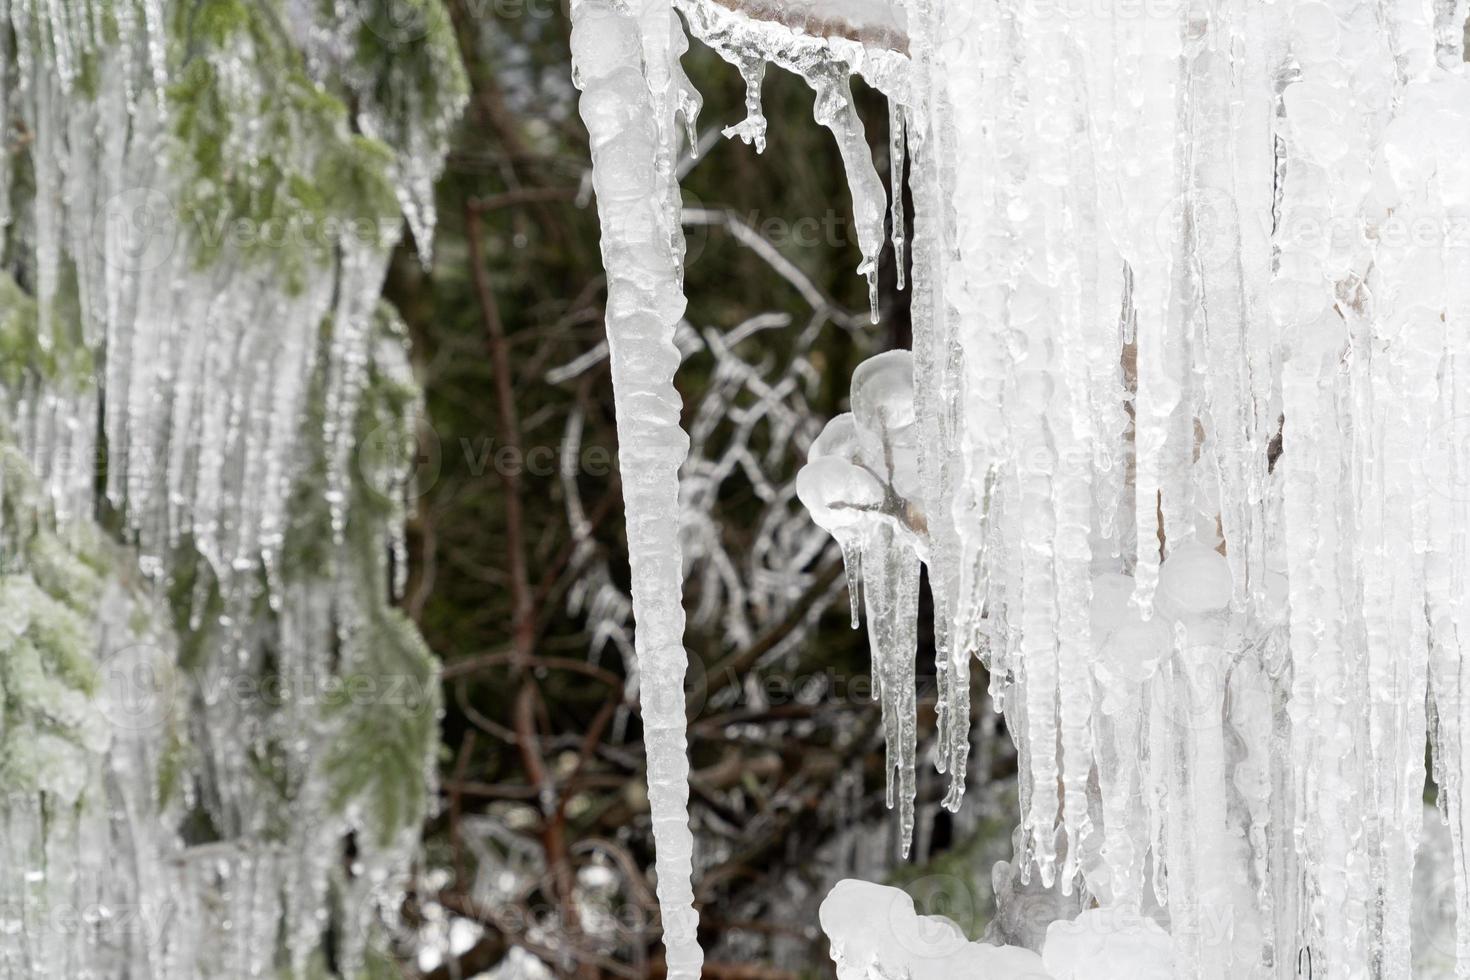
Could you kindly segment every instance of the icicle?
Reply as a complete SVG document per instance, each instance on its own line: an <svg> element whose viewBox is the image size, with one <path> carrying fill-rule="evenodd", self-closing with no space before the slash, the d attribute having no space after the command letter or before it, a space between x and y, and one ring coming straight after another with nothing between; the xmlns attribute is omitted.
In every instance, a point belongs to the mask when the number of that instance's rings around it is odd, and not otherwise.
<svg viewBox="0 0 1470 980"><path fill-rule="evenodd" d="M862 566L861 561L862 553L860 539L848 533L843 533L838 540L843 555L844 567L850 601L850 625L853 630L860 628L860 613L862 598Z"/></svg>
<svg viewBox="0 0 1470 980"><path fill-rule="evenodd" d="M905 60L896 53L845 39L801 34L794 35L773 23L755 20L722 5L701 0L677 0L694 35L739 69L747 84L749 106L751 77L756 77L756 64L769 61L800 75L814 91L814 120L830 130L836 139L852 201L854 221L862 260L857 271L868 279L872 322L879 322L877 291L878 260L885 238L887 200L866 141L864 126L851 101L851 76L860 73L884 92L901 87ZM733 128L737 135L755 137L756 129L751 118Z"/></svg>
<svg viewBox="0 0 1470 980"><path fill-rule="evenodd" d="M862 123L852 103L850 77L834 69L805 78L815 92L814 111L815 120L830 130L837 141L847 178L858 242L863 259L856 271L868 279L871 322L879 323L878 291L877 287L878 263L884 237L886 196L872 160Z"/></svg>
<svg viewBox="0 0 1470 980"><path fill-rule="evenodd" d="M1049 883L1066 834L1061 888L1080 882L1103 907L1140 911L1166 903L1175 974L1225 977L1308 968L1330 976L1406 976L1425 737L1454 833L1468 833L1463 798L1469 725L1459 698L1467 510L1462 418L1470 399L1456 349L1469 303L1457 229L1465 216L1464 2L1258 6L1198 0L1139 18L1075 5L1059 18L1020 4L901 3L907 67L892 74L844 56L845 47L759 10L751 17L684 0L696 32L728 57L736 50L799 71L818 93L817 118L838 137L861 231L869 181L845 85L856 69L889 95L892 241L903 270L902 155L912 151L915 436L863 444L866 364L853 379L857 439L812 459L797 481L803 503L841 542L862 531L869 628L887 707L903 698L893 624L873 621L898 600L874 591L900 541L928 562L935 597L940 768L957 764L962 654L973 646L988 660L993 698L1016 737L1023 827L1019 874ZM1470 871L1457 867L1462 953L1470 948ZM901 489L889 454L917 445L917 480ZM1426 496L1436 479L1452 483L1448 501ZM1432 732L1421 707L1427 691L1435 702ZM1211 933L1232 912L1234 936Z"/></svg>
<svg viewBox="0 0 1470 980"><path fill-rule="evenodd" d="M757 153L763 153L766 143L767 122L763 114L761 98L761 90L766 64L763 59L749 56L741 56L737 62L740 73L746 85L746 104L747 116L743 121L722 130L722 134L727 138L739 137L746 144L755 146Z"/></svg>
<svg viewBox="0 0 1470 980"><path fill-rule="evenodd" d="M914 714L919 568L925 522L920 500L912 357L905 351L891 351L866 360L854 372L851 398L853 410L830 421L811 447L808 463L797 473L796 492L816 522L839 540L849 569L861 569L876 692L881 701L888 761L887 805L900 808L900 834L905 855L908 851L914 825L916 734Z"/></svg>
<svg viewBox="0 0 1470 980"><path fill-rule="evenodd" d="M581 0L573 6L572 51L582 95L579 109L589 132L608 281L607 325L614 383L630 555L649 792L656 846L657 884L670 978L697 978L702 960L690 879L693 841L689 826L686 740L683 683L687 661L682 642L681 570L678 535L678 471L689 443L679 424L680 400L672 381L680 359L672 336L685 307L679 267L682 240L674 180L676 93L671 90L678 49L671 35L682 34L667 0L647 0L629 12L604 0Z"/></svg>
<svg viewBox="0 0 1470 980"><path fill-rule="evenodd" d="M903 106L894 99L889 99L891 238L893 246L898 290L903 290L906 284L905 235L905 217L902 194L905 157L905 119Z"/></svg>
<svg viewBox="0 0 1470 980"><path fill-rule="evenodd" d="M862 522L862 506L881 507L882 499L881 491L868 475L852 471L851 467L840 468L827 464L828 477L821 477L824 468L805 468L798 474L797 489L800 498L814 515L820 507L827 516L818 522L835 536L842 552L850 600L852 629L860 626L862 574L862 533L856 529ZM851 413L844 413L829 421L810 448L808 461L830 458L851 463L858 458L862 436ZM850 482L851 489L835 490L823 485L828 480ZM827 500L841 500L855 506L828 507Z"/></svg>
<svg viewBox="0 0 1470 980"><path fill-rule="evenodd" d="M899 809L899 835L903 856L909 855L915 821L916 701L915 659L917 643L917 614L919 583L919 561L890 524L876 522L865 529L862 548L866 580L864 594L875 688L879 696L886 747L887 807Z"/></svg>
<svg viewBox="0 0 1470 980"><path fill-rule="evenodd" d="M949 784L941 805L958 813L966 785L970 745L970 658L975 654L978 612L960 599L966 585L965 554L957 500L962 474L960 418L963 410L963 375L958 332L961 324L944 289L957 265L946 242L950 195L956 176L940 166L949 148L955 114L951 100L928 83L940 69L941 46L949 34L939 7L925 3L908 10L909 49L914 68L905 99L890 99L890 109L899 119L890 121L890 133L901 137L897 153L890 152L890 162L899 164L892 180L895 227L903 237L903 153L912 152L909 181L914 210L912 245L913 270L910 312L914 338L915 408L919 448L919 481L925 524L928 578L934 610L936 694L936 770L947 774ZM897 247L895 254L902 284L908 260Z"/></svg>
<svg viewBox="0 0 1470 980"><path fill-rule="evenodd" d="M299 108L272 87L297 79L266 77L268 58L241 34L200 44L173 35L183 24L161 0L122 4L0 2L6 38L0 71L6 115L35 137L8 149L26 157L37 191L9 186L9 161L0 174L0 200L18 205L8 244L29 295L0 276L0 319L44 357L16 344L0 392L8 589L33 576L49 601L5 601L11 612L74 608L75 623L49 625L40 652L70 666L43 672L54 680L96 667L95 691L54 690L45 733L31 738L20 702L26 651L5 652L6 734L33 745L45 782L28 784L27 759L8 744L1 822L16 837L0 864L37 869L25 888L49 909L128 910L137 931L46 929L41 936L9 920L0 941L0 972L43 978L87 976L259 976L273 971L281 949L302 969L338 916L328 883L346 886L342 848L355 829L359 864L401 871L417 833L416 796L431 784L432 746L405 741L392 751L424 757L423 786L398 786L408 831L382 846L373 808L331 801L330 772L348 721L301 708L301 696L353 672L415 669L429 714L434 710L433 662L415 632L387 606L386 559L375 549L392 538L378 512L352 511L365 561L324 548L286 574L278 564L289 521L309 519L301 477L318 473L344 498L363 484L354 454L368 366L395 380L405 376L406 362L391 370L364 328L334 353L356 366L335 383L332 447L322 453L314 417L320 331L335 294L342 314L360 320L376 307L391 240L278 241L282 228L260 227L256 251L235 240L251 220L223 227L197 210L199 188L234 197L196 172L163 98L174 90L179 49L215 76L187 97L221 101L232 175L260 191L255 170L264 158L294 180L335 139L358 141L344 120L281 148L264 136ZM244 746L278 745L292 790L284 802L274 776L268 798ZM247 695L220 697L268 675L290 681L284 705ZM202 845L178 837L187 813L205 813L220 840ZM117 536L97 525L99 466L104 463ZM179 602L180 625L139 582L139 569ZM188 698L177 675L182 657L197 668L201 704ZM362 941L342 935L338 964L361 965ZM437 137L415 147L435 174L445 148ZM313 96L329 107L349 85L333 78ZM297 39L281 24L278 54L290 60ZM458 70L434 79L445 107ZM300 249L300 269L279 261L283 247ZM200 755L179 749L193 729ZM7 874L0 897L20 900ZM180 654L177 633L188 629L190 651Z"/></svg>
<svg viewBox="0 0 1470 980"><path fill-rule="evenodd" d="M1183 237L1175 232L1181 219L1175 128L1179 110L1178 57L1181 48L1182 10L1171 16L1139 18L1122 23L1121 81L1140 93L1125 103L1135 111L1124 115L1122 106L1113 106L1120 117L1113 124L1120 133L1128 129L1125 200L1133 216L1123 251L1132 272L1132 306L1137 325L1135 332L1137 375L1134 397L1135 487L1135 599L1145 617L1150 616L1160 557L1160 492L1167 478L1166 444L1170 421L1183 395L1178 381L1168 376L1168 347L1180 327L1169 322L1171 291L1178 266L1175 251Z"/></svg>

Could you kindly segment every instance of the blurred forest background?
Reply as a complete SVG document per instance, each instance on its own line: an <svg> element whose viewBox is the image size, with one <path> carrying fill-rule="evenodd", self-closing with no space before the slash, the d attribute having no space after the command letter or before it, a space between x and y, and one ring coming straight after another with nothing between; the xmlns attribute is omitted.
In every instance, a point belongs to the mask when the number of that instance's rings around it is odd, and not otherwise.
<svg viewBox="0 0 1470 980"><path fill-rule="evenodd" d="M612 393L603 343L604 290L586 144L570 76L567 11L548 0L448 0L473 92L438 190L441 224L429 269L406 242L391 267L386 294L407 321L429 409L421 421L406 607L445 666L440 802L426 830L426 862L407 908L400 952L429 977L661 977L634 667ZM971 792L958 816L938 808L941 789L923 746L933 735L932 644L921 636L919 825L912 860L902 863L884 795L883 744L864 631L851 629L839 551L795 501L793 478L821 424L844 409L851 368L876 351L909 346L908 293L897 290L891 249L881 272L881 323L872 324L839 156L827 132L812 121L812 94L802 81L774 70L763 84L769 131L765 155L719 134L744 116L745 86L733 68L695 42L684 64L705 99L697 157L684 160L688 304L679 379L693 449L683 475L692 806L700 929L711 979L823 977L833 973L815 909L829 886L846 875L907 884L923 911L947 913L975 937L989 912L989 865L1009 855L1014 759L984 696L987 677L976 665ZM880 173L888 173L887 103L864 90L858 100Z"/></svg>

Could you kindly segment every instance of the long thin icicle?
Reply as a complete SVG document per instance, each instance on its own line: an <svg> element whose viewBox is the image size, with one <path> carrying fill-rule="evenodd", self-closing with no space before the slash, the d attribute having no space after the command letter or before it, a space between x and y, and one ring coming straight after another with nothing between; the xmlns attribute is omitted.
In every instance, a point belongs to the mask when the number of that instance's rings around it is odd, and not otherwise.
<svg viewBox="0 0 1470 980"><path fill-rule="evenodd" d="M679 533L679 468L688 452L688 438L679 425L681 401L672 381L680 359L672 338L685 306L681 270L683 243L674 171L683 34L669 0L646 0L631 7L606 0L580 0L572 6L574 75L582 92L580 112L589 134L608 288L606 320L615 398L629 551L648 784L656 848L657 885L669 977L686 980L699 977L703 956L698 944L691 882L693 841L689 825L685 703L683 685L688 658L682 644L684 621Z"/></svg>

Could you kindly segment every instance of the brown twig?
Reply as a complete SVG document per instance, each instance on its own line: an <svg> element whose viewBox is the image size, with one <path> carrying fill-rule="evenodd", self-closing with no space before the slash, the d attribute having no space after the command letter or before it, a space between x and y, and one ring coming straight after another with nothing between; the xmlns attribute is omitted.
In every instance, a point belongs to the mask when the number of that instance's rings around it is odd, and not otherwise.
<svg viewBox="0 0 1470 980"><path fill-rule="evenodd" d="M831 587L843 569L840 561L829 561L798 601L794 603L790 612L780 621L769 628L750 645L718 663L709 672L710 681L705 700L707 704L716 694L737 683L771 650L797 628L810 613L814 600Z"/></svg>
<svg viewBox="0 0 1470 980"><path fill-rule="evenodd" d="M449 822L449 830L456 882L462 885L466 880L460 824L462 816L462 795L456 787L462 783L476 745L477 737L475 731L471 730L466 733L457 756L453 779L446 784L450 787Z"/></svg>
<svg viewBox="0 0 1470 980"><path fill-rule="evenodd" d="M576 199L577 190L569 187L533 187L504 192L481 198L471 198L466 207L477 214L528 203L550 202Z"/></svg>
<svg viewBox="0 0 1470 980"><path fill-rule="evenodd" d="M478 211L467 206L465 213L469 261L475 292L484 323L495 386L500 436L503 445L520 457L521 437L504 327L489 279L481 241L482 228ZM513 609L513 639L517 652L526 657L530 657L534 624L524 536L522 486L518 467L506 467L502 474L506 495L506 543L510 568Z"/></svg>

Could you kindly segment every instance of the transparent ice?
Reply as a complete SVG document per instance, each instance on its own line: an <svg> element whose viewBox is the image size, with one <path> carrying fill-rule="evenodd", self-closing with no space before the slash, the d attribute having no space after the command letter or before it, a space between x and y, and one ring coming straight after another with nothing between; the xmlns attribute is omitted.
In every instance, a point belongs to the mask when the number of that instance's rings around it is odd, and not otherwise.
<svg viewBox="0 0 1470 980"><path fill-rule="evenodd" d="M836 417L815 443L796 481L797 496L838 542L855 607L865 609L889 750L890 803L900 809L901 839L909 840L916 735L912 708L920 562L932 593L939 687L936 759L956 808L963 793L969 737L969 658L980 659L1016 744L1020 768L1020 833L1000 917L1041 952L1049 975L1397 977L1410 975L1415 855L1427 778L1458 850L1469 830L1460 622L1470 575L1463 544L1470 530L1465 328L1470 327L1470 78L1464 65L1464 3L1363 5L1354 0L1265 5L1213 1L1148 7L894 0L891 4L678 2L692 33L737 66L751 88L750 117L730 133L751 140L764 133L757 94L765 64L801 74L841 150L867 273L874 272L886 213L895 249L911 246L913 350L877 356L853 373L850 415ZM838 968L855 976L923 975L943 959L912 950L911 918L840 885L823 909ZM890 99L891 173L904 174L913 203L912 228L888 206L848 92L858 74ZM1470 976L1470 867L1457 860L1459 972ZM1039 888L1052 925L1045 940L1004 910Z"/></svg>

